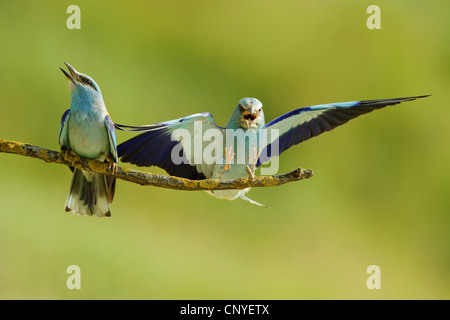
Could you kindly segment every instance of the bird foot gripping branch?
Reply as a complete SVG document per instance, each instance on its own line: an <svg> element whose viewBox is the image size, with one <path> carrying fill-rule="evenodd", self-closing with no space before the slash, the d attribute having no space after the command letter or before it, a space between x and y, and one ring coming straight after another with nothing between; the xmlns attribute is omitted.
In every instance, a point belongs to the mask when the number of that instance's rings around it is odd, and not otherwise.
<svg viewBox="0 0 450 320"><path fill-rule="evenodd" d="M246 166L246 171L248 175L249 181L253 182L255 178L254 170L255 169L248 166Z"/></svg>
<svg viewBox="0 0 450 320"><path fill-rule="evenodd" d="M70 150L61 150L60 153L64 159L64 160L68 162L75 163L79 161L80 159L81 158Z"/></svg>
<svg viewBox="0 0 450 320"><path fill-rule="evenodd" d="M116 163L115 159L114 159L109 155L107 155L106 158L106 160L109 165L109 170L114 174L118 172L118 168L119 168L117 163Z"/></svg>

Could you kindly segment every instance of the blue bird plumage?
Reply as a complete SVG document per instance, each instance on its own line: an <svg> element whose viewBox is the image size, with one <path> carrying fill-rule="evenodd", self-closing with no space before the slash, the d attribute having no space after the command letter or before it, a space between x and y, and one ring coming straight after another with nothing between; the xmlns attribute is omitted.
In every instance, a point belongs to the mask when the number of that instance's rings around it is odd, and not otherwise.
<svg viewBox="0 0 450 320"><path fill-rule="evenodd" d="M196 114L183 118L146 126L130 126L116 125L124 131L145 132L118 145L119 158L124 162L128 162L140 166L157 166L166 170L169 174L185 178L196 179L212 178L217 179L234 179L247 176L249 165L252 171L293 146L344 124L350 120L359 116L387 106L422 98L427 96L415 96L402 98L356 101L326 104L296 109L281 116L265 124L261 101L254 98L243 98L235 108L225 128L216 125L211 114L207 113ZM199 151L192 152L192 147L195 143L195 133L201 129L203 135L209 129L215 129L223 138L225 147L223 161L208 163L199 163L195 161L196 153L205 151L211 141L204 141ZM245 159L239 163L233 163L227 164L229 159L235 156L232 150L236 150L236 141L254 138L261 149L257 152L256 160L252 155L250 144L245 144ZM260 204L244 196L249 189L238 190L210 191L212 195L218 198L233 200L239 197L252 203ZM241 130L245 133L235 141L226 141L226 129ZM173 163L173 151L186 151L182 163ZM174 134L178 129L185 129L190 135L191 139L181 138ZM261 129L267 129L267 139L263 141L258 140ZM271 134L272 130L276 130L276 134Z"/></svg>
<svg viewBox="0 0 450 320"><path fill-rule="evenodd" d="M100 89L93 79L86 75L78 72L66 62L69 73L61 69L68 80L71 97L70 109L64 113L61 121L59 133L59 143L62 150L71 151L82 157L101 161L110 160L113 166L117 167L117 141L115 126L107 112ZM80 215L94 215L102 217L111 215L110 208L114 195L116 182L115 178L74 168L71 168L73 175L65 210Z"/></svg>

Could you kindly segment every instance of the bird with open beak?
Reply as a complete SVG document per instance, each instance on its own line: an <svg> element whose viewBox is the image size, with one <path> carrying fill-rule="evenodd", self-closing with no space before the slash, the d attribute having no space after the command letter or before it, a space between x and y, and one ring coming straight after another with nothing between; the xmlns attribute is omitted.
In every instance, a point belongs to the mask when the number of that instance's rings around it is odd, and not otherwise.
<svg viewBox="0 0 450 320"><path fill-rule="evenodd" d="M253 174L256 168L276 157L291 147L342 125L359 116L391 105L426 97L427 96L414 96L412 97L355 101L324 104L295 109L265 124L264 115L261 102L254 98L243 98L235 108L225 128L217 126L211 114L207 113L196 114L179 119L141 127L123 126L125 130L143 133L126 141L118 146L119 156L122 162L128 162L140 166L157 166L162 168L172 175L184 178L195 179L235 179ZM203 138L212 128L224 137L218 140L226 141L226 145L231 147L224 149L224 162L211 162L205 161L198 163L196 159L201 158L203 153L210 148L210 139L212 135L208 133L208 139L204 139L201 148L195 150L196 134L200 127ZM241 190L228 190L210 191L209 193L218 198L232 200L239 198L249 201L254 204L262 205L244 196L248 189ZM245 132L234 141L227 141L229 129L236 132ZM190 151L182 161L174 161L173 154L178 155L181 149ZM245 161L232 161L239 157L239 144L244 146ZM177 135L177 129L183 129L189 133L191 139ZM252 140L256 142L256 148L246 142ZM267 139L263 139L264 135L259 134L266 132ZM202 126L195 126L199 121Z"/></svg>
<svg viewBox="0 0 450 320"><path fill-rule="evenodd" d="M237 122L239 125L239 127L245 130L253 129L258 130L264 126L264 114L262 110L263 105L258 99L252 98L243 98L236 107L231 116L228 122L227 127L231 128L235 128Z"/></svg>
<svg viewBox="0 0 450 320"><path fill-rule="evenodd" d="M115 127L106 109L100 89L92 78L75 70L71 65L65 63L69 71L61 70L68 80L71 99L70 109L66 110L62 117L59 132L59 143L62 151L72 152L81 157L103 161L110 161L113 168L117 169L117 141ZM107 176L70 167L73 173L69 194L65 206L65 210L76 214L103 217L111 215L110 206L114 197L116 181L114 177Z"/></svg>

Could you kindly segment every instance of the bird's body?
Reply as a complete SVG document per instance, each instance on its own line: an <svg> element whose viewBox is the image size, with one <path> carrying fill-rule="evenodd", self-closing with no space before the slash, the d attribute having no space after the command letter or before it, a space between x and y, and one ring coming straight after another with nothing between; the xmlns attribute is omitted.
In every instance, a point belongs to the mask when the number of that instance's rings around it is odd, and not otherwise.
<svg viewBox="0 0 450 320"><path fill-rule="evenodd" d="M248 156L246 156L246 160L243 165L241 164L229 164L229 169L225 169L226 164L215 164L212 175L207 178L222 180L234 180L238 178L247 176L245 166L249 166ZM251 189L246 187L246 189L238 190L235 189L231 190L212 190L207 192L213 196L220 199L230 200L234 200L243 196ZM235 150L237 148L232 148Z"/></svg>
<svg viewBox="0 0 450 320"><path fill-rule="evenodd" d="M62 119L60 129L59 142L62 150L71 151L82 157L102 161L113 159L117 164L116 135L114 125L108 114L99 88L91 78L77 71L67 64L70 74L62 70L69 80L69 86L71 94L71 102L70 109L65 112ZM80 215L110 216L110 204L113 200L115 189L115 178L73 168L74 173L68 197L66 203L66 210Z"/></svg>
<svg viewBox="0 0 450 320"><path fill-rule="evenodd" d="M248 176L249 170L253 173L261 164L266 163L292 146L333 129L361 115L387 106L417 99L426 96L345 102L299 108L287 113L266 124L261 102L254 98L243 98L235 108L225 128L216 125L210 113L196 114L183 118L146 126L117 126L123 130L143 133L119 145L117 150L122 161L141 166L159 166L172 175L192 179L234 179ZM214 197L230 200L241 198L255 204L260 204L244 196L249 189L239 190L209 191Z"/></svg>
<svg viewBox="0 0 450 320"><path fill-rule="evenodd" d="M109 141L106 129L105 130L104 120L107 115L106 108L98 106L91 109L91 111L83 110L79 110L75 107L71 107L70 117L68 120L68 135L70 138L69 142L70 148L73 152L82 157L91 159L95 159L100 161L104 161L106 156L109 152Z"/></svg>
<svg viewBox="0 0 450 320"><path fill-rule="evenodd" d="M263 118L259 125L252 128L245 129L240 126L239 123L238 117L235 118L232 116L226 127L230 133L234 133L233 137L227 139L226 132L223 139L224 153L226 148L228 155L235 153L232 163L227 163L227 159L223 159L222 163L215 163L212 174L209 178L221 180L234 180L238 178L248 176L246 167L250 167L252 164L253 151L256 153L256 149L259 144L259 130L264 126ZM241 190L216 190L208 191L211 195L219 199L232 200L240 198L245 198L245 194L251 189L249 187ZM238 114L236 108L234 114ZM255 150L251 147L255 145ZM240 161L237 160L240 155Z"/></svg>

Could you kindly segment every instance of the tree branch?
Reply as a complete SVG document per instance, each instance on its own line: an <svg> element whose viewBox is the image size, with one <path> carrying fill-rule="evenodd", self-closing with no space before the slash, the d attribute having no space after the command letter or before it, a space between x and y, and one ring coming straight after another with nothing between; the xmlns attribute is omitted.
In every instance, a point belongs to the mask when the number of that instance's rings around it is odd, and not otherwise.
<svg viewBox="0 0 450 320"><path fill-rule="evenodd" d="M191 191L202 190L217 190L238 189L277 186L292 182L310 178L314 175L312 170L297 169L288 173L270 176L251 176L234 180L219 180L215 179L195 180L144 172L131 169L118 167L117 171L113 172L109 163L79 157L71 152L58 152L20 142L10 141L0 139L0 152L20 155L40 159L46 162L60 164L88 171L99 173L142 185L146 185L166 188L178 190L187 190Z"/></svg>

